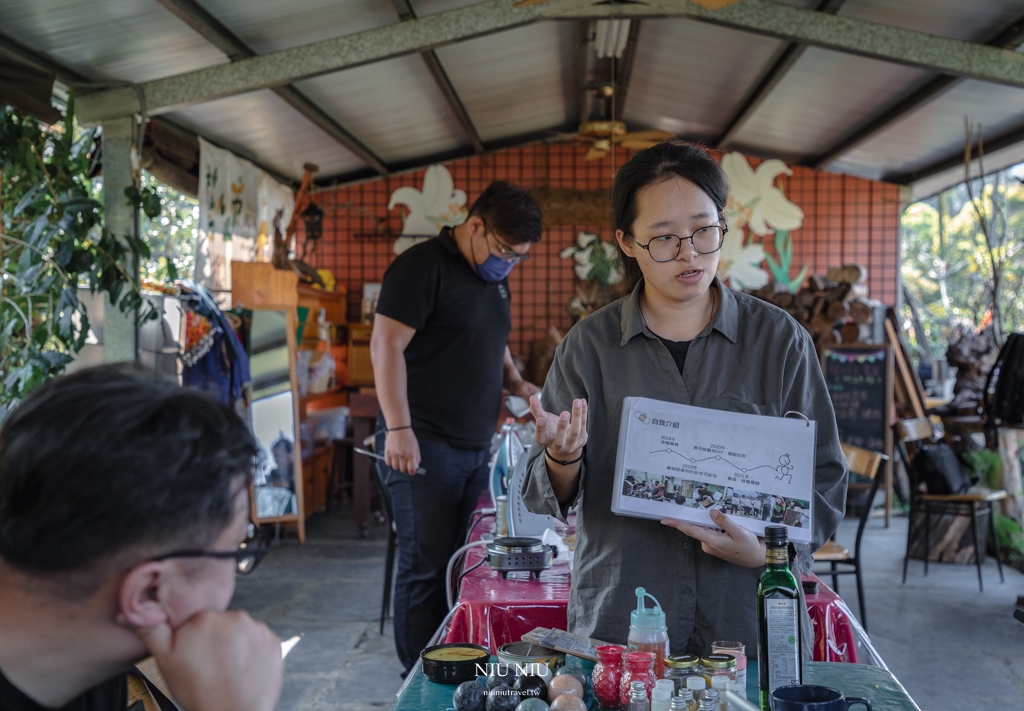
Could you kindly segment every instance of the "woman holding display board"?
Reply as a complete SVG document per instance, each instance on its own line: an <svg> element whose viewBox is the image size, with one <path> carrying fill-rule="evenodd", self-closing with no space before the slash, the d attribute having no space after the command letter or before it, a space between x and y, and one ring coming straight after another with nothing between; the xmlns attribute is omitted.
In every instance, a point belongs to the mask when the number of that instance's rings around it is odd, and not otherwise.
<svg viewBox="0 0 1024 711"><path fill-rule="evenodd" d="M614 224L631 294L577 323L559 346L540 397L530 398L538 428L522 493L529 509L563 518L569 506L577 509L577 543L568 616L569 631L610 642L624 641L639 584L660 601L666 613L672 653L707 654L716 639L743 641L750 655L756 648L755 590L765 561L765 541L718 509L708 511L715 529L667 518L660 521L614 515L611 509L615 485L616 453L624 397L642 397L722 411L780 417L793 410L816 422L811 545L798 547L809 570L810 553L830 538L844 512L847 474L830 401L811 338L795 320L779 308L729 288L716 277L726 226L723 212L728 194L727 176L704 148L667 142L639 152L617 173L613 188ZM811 624L804 620L805 649L810 651Z"/></svg>

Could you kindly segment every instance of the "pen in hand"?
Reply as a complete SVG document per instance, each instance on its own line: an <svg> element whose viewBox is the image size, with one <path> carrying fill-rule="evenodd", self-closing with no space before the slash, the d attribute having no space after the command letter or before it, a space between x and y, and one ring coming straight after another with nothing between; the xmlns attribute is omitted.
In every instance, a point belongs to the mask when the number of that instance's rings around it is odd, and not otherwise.
<svg viewBox="0 0 1024 711"><path fill-rule="evenodd" d="M353 447L354 451L363 455L383 461L386 461L384 456L359 447ZM416 474L421 475L426 475L426 470L421 467L416 469Z"/></svg>

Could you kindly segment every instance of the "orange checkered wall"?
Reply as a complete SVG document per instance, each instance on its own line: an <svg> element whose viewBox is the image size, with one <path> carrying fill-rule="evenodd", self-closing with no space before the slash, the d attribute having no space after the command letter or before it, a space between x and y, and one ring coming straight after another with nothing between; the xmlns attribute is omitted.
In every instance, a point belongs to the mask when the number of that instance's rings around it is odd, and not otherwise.
<svg viewBox="0 0 1024 711"><path fill-rule="evenodd" d="M831 267L854 261L868 268L870 296L892 306L896 300L898 264L899 188L894 185L793 167L793 176L781 176L781 188L806 213L802 227L793 233L793 275L807 262L811 273L822 273ZM392 235L401 233L401 206L389 212L387 206L391 193L400 186L422 187L424 170L409 174L373 180L361 184L318 191L313 198L325 212L322 245L307 259L314 267L331 269L338 283L348 286L349 321L358 321L363 282L379 282L393 255L393 238L375 237L385 224ZM607 226L575 225L546 229L542 242L531 249L532 258L511 273L513 329L509 342L514 355L526 355L531 341L541 337L550 325L565 331L573 324L565 306L576 290L572 260L559 260L558 251L573 243L578 232L587 231L611 240L613 231ZM566 145L532 145L446 163L457 187L468 193L467 208L491 180L506 180L526 187L543 186L592 190L610 186L612 179L612 158L584 162L585 148ZM614 164L621 166L632 152L619 149ZM770 238L765 250L774 253ZM748 159L754 168L761 161Z"/></svg>

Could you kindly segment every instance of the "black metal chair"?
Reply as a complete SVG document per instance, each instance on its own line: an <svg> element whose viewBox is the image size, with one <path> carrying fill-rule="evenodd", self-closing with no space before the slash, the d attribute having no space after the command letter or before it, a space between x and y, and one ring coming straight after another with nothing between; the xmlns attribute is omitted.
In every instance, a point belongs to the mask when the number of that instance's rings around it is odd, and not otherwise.
<svg viewBox="0 0 1024 711"><path fill-rule="evenodd" d="M858 595L861 625L867 632L866 609L862 573L861 543L864 530L872 509L872 504L883 476L881 472L889 457L884 454L843 443L841 446L849 464L850 472L869 478L871 483L866 502L860 515L852 556L849 549L832 540L827 541L820 549L813 554L813 560L817 563L829 563L829 571L814 571L818 574L831 576L833 589L839 593L838 576L851 574L855 576Z"/></svg>
<svg viewBox="0 0 1024 711"><path fill-rule="evenodd" d="M902 581L905 585L914 529L914 520L923 513L925 528L924 573L927 577L930 556L932 515L946 515L970 517L979 583L979 590L983 592L982 565L987 551L978 523L979 515L988 515L989 533L992 537L1000 581L1005 582L1001 562L1001 554L994 522L996 511L995 503L1009 496L1005 490L973 492L962 494L942 495L925 493L920 490L921 482L917 481L912 463L916 448L922 442L934 442L934 435L931 423L926 417L900 421L895 427L898 450L911 482L911 497L908 529Z"/></svg>

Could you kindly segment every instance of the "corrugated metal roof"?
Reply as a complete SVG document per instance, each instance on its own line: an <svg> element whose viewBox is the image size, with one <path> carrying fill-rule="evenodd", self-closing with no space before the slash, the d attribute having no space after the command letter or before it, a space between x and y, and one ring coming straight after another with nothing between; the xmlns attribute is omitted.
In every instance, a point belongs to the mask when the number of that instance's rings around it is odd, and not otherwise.
<svg viewBox="0 0 1024 711"><path fill-rule="evenodd" d="M927 78L929 74L920 70L876 60L814 48L809 48L742 129L736 139L735 146L784 157L796 161L821 152L895 100L915 84Z"/></svg>
<svg viewBox="0 0 1024 711"><path fill-rule="evenodd" d="M579 30L573 23L551 23L517 29L438 49L437 54L484 141L493 141L563 126L578 117L579 91L575 67Z"/></svg>
<svg viewBox="0 0 1024 711"><path fill-rule="evenodd" d="M0 5L0 32L83 72L101 78L138 82L191 71L226 62L226 57L153 0L4 0Z"/></svg>
<svg viewBox="0 0 1024 711"><path fill-rule="evenodd" d="M657 128L686 136L699 137L713 142L785 43L779 40L737 32L733 30L681 20L643 21L641 26L633 75L623 114L624 119L645 128Z"/></svg>
<svg viewBox="0 0 1024 711"><path fill-rule="evenodd" d="M443 77L433 74L423 56L413 54L301 81L295 85L338 127L333 137L267 89L182 108L170 114L216 140L245 148L269 165L297 179L306 160L320 163L323 175L366 176L372 156L361 158L339 143L347 132L389 167L404 168L433 158L472 152L474 131L489 146L527 135L566 129L579 117L582 95L578 48L588 21L546 21L434 49ZM619 110L632 129L655 127L711 142L720 137L789 43L762 35L678 18L641 20L628 96ZM0 33L95 80L141 82L226 63L225 54L155 0L5 0L0 6ZM826 153L937 75L932 72L825 49L808 49L735 132L731 145L756 154L799 160ZM1024 132L1024 89L964 80L885 126L832 160L827 169L873 178L944 169L938 161L954 156L963 142L963 114L984 124L986 138L1003 135L1006 145L988 156L992 168L1024 156L1013 137ZM396 23L404 12L404 0L197 0L198 4L259 55ZM1024 0L848 0L839 7L839 15L980 43L987 42L1024 14ZM477 0L406 0L419 18L472 4ZM957 181L954 167L916 180L919 193ZM781 0L804 9L822 7L821 0Z"/></svg>
<svg viewBox="0 0 1024 711"><path fill-rule="evenodd" d="M269 166L286 175L302 176L304 162L313 162L319 166L323 174L337 174L361 169L366 165L357 157L334 141L320 129L298 114L269 89L238 96L203 103L174 112L171 116L182 120L202 134L225 144L241 146Z"/></svg>
<svg viewBox="0 0 1024 711"><path fill-rule="evenodd" d="M389 163L408 161L417 157L433 156L454 151L468 144L454 115L420 57L415 55L390 60L301 82L296 85L330 111Z"/></svg>

